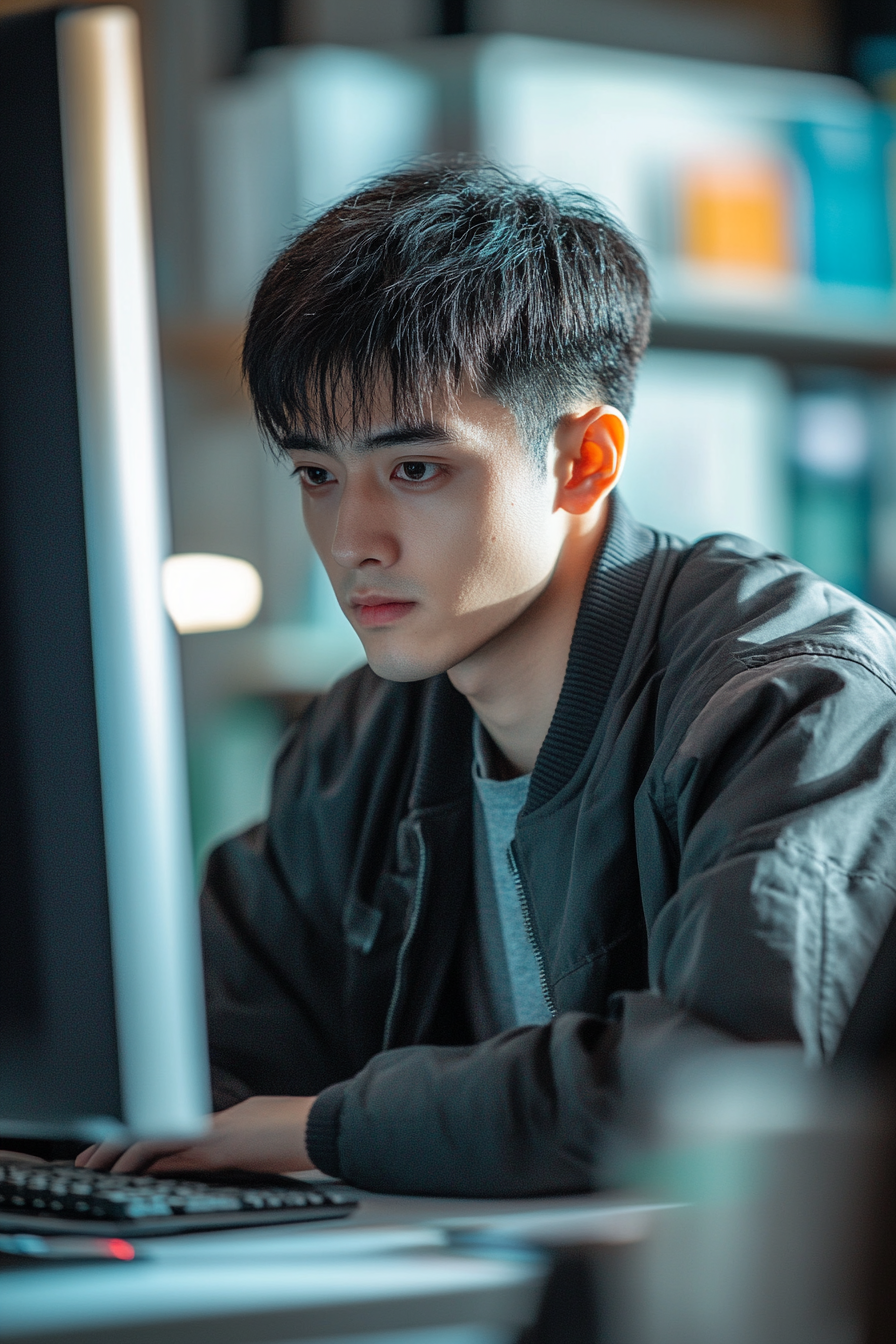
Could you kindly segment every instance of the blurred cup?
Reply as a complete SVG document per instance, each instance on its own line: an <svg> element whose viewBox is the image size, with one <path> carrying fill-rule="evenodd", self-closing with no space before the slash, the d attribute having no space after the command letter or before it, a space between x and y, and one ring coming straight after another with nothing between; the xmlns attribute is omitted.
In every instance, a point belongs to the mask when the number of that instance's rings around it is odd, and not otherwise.
<svg viewBox="0 0 896 1344"><path fill-rule="evenodd" d="M638 1131L638 1144L625 1157L627 1185L658 1204L672 1205L655 1216L650 1234L635 1247L607 1287L605 1339L611 1344L853 1344L861 1337L862 1285L871 1184L876 1158L877 1111L866 1093L848 1080L806 1068L799 1049L782 1046L747 1046L704 1051L676 1061L656 1084Z"/></svg>

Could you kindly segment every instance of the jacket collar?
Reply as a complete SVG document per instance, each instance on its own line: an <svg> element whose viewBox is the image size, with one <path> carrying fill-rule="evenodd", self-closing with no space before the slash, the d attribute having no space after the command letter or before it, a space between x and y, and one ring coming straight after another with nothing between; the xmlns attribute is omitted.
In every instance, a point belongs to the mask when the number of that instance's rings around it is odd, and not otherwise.
<svg viewBox="0 0 896 1344"><path fill-rule="evenodd" d="M588 576L573 635L563 686L551 725L536 762L523 812L527 814L550 799L572 778L592 740L610 696L611 689L629 641L657 542L656 533L635 522L616 493L610 497L608 526ZM418 761L409 798L413 811L443 804L471 794L472 710L466 699L452 687L446 673L428 681L422 698Z"/></svg>
<svg viewBox="0 0 896 1344"><path fill-rule="evenodd" d="M446 673L426 681L421 703L417 765L408 801L412 811L417 811L444 804L459 798L465 798L471 793L473 745L472 734L473 710L466 698L454 688Z"/></svg>
<svg viewBox="0 0 896 1344"><path fill-rule="evenodd" d="M553 797L574 775L598 728L631 634L657 544L657 534L634 520L616 492L610 496L608 525L587 579L572 640L565 677L551 725L535 765L523 813L530 813Z"/></svg>

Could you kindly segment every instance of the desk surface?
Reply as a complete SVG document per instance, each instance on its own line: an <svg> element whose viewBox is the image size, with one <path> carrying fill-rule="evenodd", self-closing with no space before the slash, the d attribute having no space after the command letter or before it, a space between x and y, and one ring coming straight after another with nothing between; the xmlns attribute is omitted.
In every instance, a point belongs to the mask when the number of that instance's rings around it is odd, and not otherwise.
<svg viewBox="0 0 896 1344"><path fill-rule="evenodd" d="M365 1195L357 1213L337 1224L310 1224L140 1240L141 1258L130 1263L46 1264L0 1273L0 1339L5 1344L238 1344L359 1335L379 1331L474 1325L512 1332L532 1320L545 1272L545 1257L502 1249L499 1242L522 1236L541 1243L627 1240L651 1210L599 1196L517 1201L437 1200ZM473 1231L494 1239L493 1249L483 1255L458 1244L458 1233Z"/></svg>

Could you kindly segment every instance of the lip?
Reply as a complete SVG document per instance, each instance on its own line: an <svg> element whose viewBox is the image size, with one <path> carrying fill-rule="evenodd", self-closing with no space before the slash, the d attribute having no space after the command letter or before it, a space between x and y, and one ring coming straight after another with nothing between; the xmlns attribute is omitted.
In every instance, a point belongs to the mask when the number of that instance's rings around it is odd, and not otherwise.
<svg viewBox="0 0 896 1344"><path fill-rule="evenodd" d="M351 599L351 606L355 614L358 624L364 627L376 627L394 624L408 614L417 605L415 601L404 601L377 594L371 594Z"/></svg>

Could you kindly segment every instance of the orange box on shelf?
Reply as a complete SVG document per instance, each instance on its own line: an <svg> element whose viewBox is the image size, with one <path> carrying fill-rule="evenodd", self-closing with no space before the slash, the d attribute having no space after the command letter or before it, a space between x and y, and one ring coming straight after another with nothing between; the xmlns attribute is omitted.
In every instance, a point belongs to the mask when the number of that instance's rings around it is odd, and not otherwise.
<svg viewBox="0 0 896 1344"><path fill-rule="evenodd" d="M685 259L702 264L771 272L788 272L794 268L791 221L791 193L785 172L774 162L742 161L728 164L717 162L693 165L685 169L680 183L680 250Z"/></svg>

